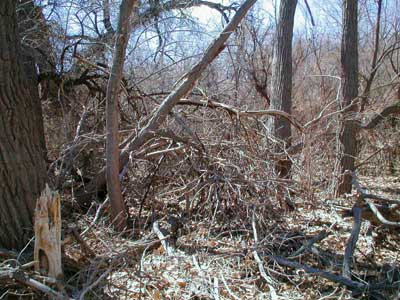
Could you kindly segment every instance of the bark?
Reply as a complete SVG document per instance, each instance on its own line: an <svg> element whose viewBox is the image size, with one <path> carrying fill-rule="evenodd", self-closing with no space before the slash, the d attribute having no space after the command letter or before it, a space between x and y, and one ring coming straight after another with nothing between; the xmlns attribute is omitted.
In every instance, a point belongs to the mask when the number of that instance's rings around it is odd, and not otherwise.
<svg viewBox="0 0 400 300"><path fill-rule="evenodd" d="M137 2L136 0L123 0L120 6L120 13L118 26L115 39L115 49L113 57L113 64L110 77L108 83L106 97L106 128L107 132L106 149L106 158L107 188L111 206L111 215L116 228L121 231L127 226L126 206L123 199L121 189L119 177L119 172L120 168L119 163L120 158L119 145L119 135L118 131L119 125L119 118L118 101L125 57L127 44L129 39L129 24L132 11Z"/></svg>
<svg viewBox="0 0 400 300"><path fill-rule="evenodd" d="M357 23L358 13L358 0L343 0L343 26L341 51L342 85L342 107L349 106L349 108L343 115L343 119L339 137L340 141L339 149L340 161L340 173L339 184L337 188L337 195L342 195L345 193L350 193L352 188L352 178L350 174L347 170L351 171L355 171L355 160L357 153L357 141L356 137L359 126L355 117L356 110L357 108L353 100L358 96L358 36Z"/></svg>
<svg viewBox="0 0 400 300"><path fill-rule="evenodd" d="M270 109L275 110L280 110L291 115L292 99L292 44L294 17L297 4L297 0L282 0L280 4L278 22L276 32L272 68L272 88ZM286 118L278 117L268 119L268 127L274 137L278 140L283 142L283 149L289 148L291 143L291 124ZM276 170L280 177L286 178L290 174L291 163L289 159L285 159L276 162ZM277 151L282 152L282 147L278 147Z"/></svg>
<svg viewBox="0 0 400 300"><path fill-rule="evenodd" d="M0 5L0 247L21 249L31 236L33 215L36 201L44 187L46 175L43 144L44 140L43 131L43 121L37 87L37 82L35 82L33 65L24 61L19 40L16 11L16 0L1 0Z"/></svg>

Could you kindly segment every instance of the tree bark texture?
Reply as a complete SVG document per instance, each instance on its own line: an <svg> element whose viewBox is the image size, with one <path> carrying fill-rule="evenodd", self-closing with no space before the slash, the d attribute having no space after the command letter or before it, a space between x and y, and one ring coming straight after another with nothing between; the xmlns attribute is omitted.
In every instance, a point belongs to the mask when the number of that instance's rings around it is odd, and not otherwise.
<svg viewBox="0 0 400 300"><path fill-rule="evenodd" d="M0 5L0 247L12 249L21 249L31 236L33 216L36 201L45 185L46 177L46 168L44 158L44 150L43 122L34 68L33 64L25 60L21 50L18 31L15 0L1 0Z"/></svg>
<svg viewBox="0 0 400 300"><path fill-rule="evenodd" d="M272 69L272 78L271 101L270 109L283 111L291 115L292 99L292 42L294 21L294 17L297 4L297 0L282 0L280 3L279 14L274 45ZM278 147L277 151L282 152L283 148L289 148L291 143L291 123L285 118L278 117L268 119L268 127L272 135L278 140L283 143L283 147ZM276 163L276 170L280 177L286 177L290 174L291 163L289 159L285 159Z"/></svg>
<svg viewBox="0 0 400 300"><path fill-rule="evenodd" d="M131 12L137 3L137 0L123 0L120 6L120 13L118 26L115 38L115 48L113 58L113 63L110 77L108 83L106 97L106 128L107 132L106 149L106 162L107 190L111 205L111 215L116 229L123 230L127 224L126 206L123 199L121 189L119 177L120 164L119 135L118 131L119 127L119 115L118 102L120 91L120 84L122 77L127 44L129 39L130 21Z"/></svg>
<svg viewBox="0 0 400 300"><path fill-rule="evenodd" d="M355 171L355 159L357 155L357 142L356 137L359 125L355 117L357 107L353 100L358 96L358 48L358 0L343 0L342 35L341 58L341 63L342 73L341 77L342 93L342 107L349 107L342 116L342 122L339 139L340 139L340 144L338 148L340 160L340 171L339 182L337 190L337 195L341 195L345 193L350 193L352 188L352 178L349 172L345 172L346 170Z"/></svg>

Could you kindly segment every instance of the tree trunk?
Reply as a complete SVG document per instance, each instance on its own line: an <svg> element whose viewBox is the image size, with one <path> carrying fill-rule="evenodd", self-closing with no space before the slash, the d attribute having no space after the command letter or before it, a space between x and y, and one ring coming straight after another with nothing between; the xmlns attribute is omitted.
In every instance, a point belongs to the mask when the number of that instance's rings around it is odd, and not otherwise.
<svg viewBox="0 0 400 300"><path fill-rule="evenodd" d="M357 142L356 137L359 125L355 117L357 107L353 100L358 96L358 35L357 31L358 7L358 0L343 0L342 36L341 57L342 77L341 75L342 95L342 107L349 107L343 115L343 119L339 137L340 141L339 149L340 163L340 169L339 184L337 188L337 195L341 195L345 193L350 193L352 188L352 175L345 171L355 171L355 159L357 155Z"/></svg>
<svg viewBox="0 0 400 300"><path fill-rule="evenodd" d="M272 81L271 104L270 109L275 110L280 110L285 112L291 114L292 101L291 97L292 91L292 43L294 18L297 2L297 0L282 0L280 4L279 15L276 32L272 68ZM278 117L269 119L269 128L274 137L284 144L283 147L279 147L278 151L281 152L285 148L290 147L291 129L291 123L285 118ZM277 163L277 168L278 174L282 177L286 177L290 172L291 165L289 159L283 162Z"/></svg>
<svg viewBox="0 0 400 300"><path fill-rule="evenodd" d="M294 17L297 4L297 0L282 0L280 4L278 21L276 31L272 67L272 78L271 101L270 109L275 110L281 110L291 115L292 99L292 42L294 21ZM285 118L278 117L268 119L268 128L273 137L279 142L276 147L275 152L282 152L291 146L291 123ZM290 176L291 163L290 159L286 157L275 162L275 170L280 178L286 178ZM282 192L278 186L277 195L277 201L282 202Z"/></svg>
<svg viewBox="0 0 400 300"><path fill-rule="evenodd" d="M1 0L0 5L0 247L12 249L21 249L30 238L33 230L32 223L35 204L44 186L46 178L46 169L44 159L44 150L43 121L37 87L34 81L34 66L23 58L19 40L16 11L16 0Z"/></svg>
<svg viewBox="0 0 400 300"><path fill-rule="evenodd" d="M137 2L136 0L123 0L120 7L120 13L118 26L115 39L115 49L113 57L113 63L110 77L108 82L106 98L107 105L106 108L106 126L107 134L106 149L107 189L110 200L112 218L115 223L115 228L121 231L127 226L126 206L123 199L120 185L119 174L120 167L119 163L120 159L119 140L119 136L118 132L119 126L119 114L118 101L120 90L120 84L122 76L126 49L129 38L130 16L133 9Z"/></svg>

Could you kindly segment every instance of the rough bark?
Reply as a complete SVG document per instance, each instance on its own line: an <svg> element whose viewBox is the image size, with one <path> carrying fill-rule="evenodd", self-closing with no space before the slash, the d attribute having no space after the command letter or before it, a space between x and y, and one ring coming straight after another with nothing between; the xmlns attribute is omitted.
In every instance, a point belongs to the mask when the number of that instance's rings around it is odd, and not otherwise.
<svg viewBox="0 0 400 300"><path fill-rule="evenodd" d="M291 115L292 99L292 44L294 17L297 4L297 0L282 0L280 4L278 21L276 31L273 57L272 68L272 77L271 102L270 109L283 111ZM278 147L277 151L282 153L282 150L290 147L291 129L291 124L286 118L278 117L268 119L268 127L271 133L275 138L283 143L283 147ZM289 159L285 159L276 162L276 170L280 177L286 177L290 174L291 163Z"/></svg>
<svg viewBox="0 0 400 300"><path fill-rule="evenodd" d="M42 119L38 90L33 77L34 72L33 65L24 61L19 40L16 11L16 0L1 0L0 5L0 247L19 249L23 247L31 235L33 216L36 201L44 187L46 176L46 169L44 159Z"/></svg>
<svg viewBox="0 0 400 300"><path fill-rule="evenodd" d="M106 158L107 188L111 206L111 215L116 229L122 230L126 227L127 223L126 206L123 199L121 189L119 177L119 172L120 168L119 163L120 158L119 143L119 118L118 101L125 57L126 49L129 40L130 18L133 9L137 2L136 0L123 0L120 6L120 13L118 26L115 38L115 49L113 57L113 63L110 77L108 83L106 97L106 128L107 132L106 149Z"/></svg>
<svg viewBox="0 0 400 300"><path fill-rule="evenodd" d="M352 188L352 178L350 174L347 170L351 171L355 171L355 160L357 153L357 141L356 137L359 125L355 117L356 110L357 108L353 100L357 97L358 93L358 32L357 28L358 8L358 0L343 0L342 41L341 51L342 85L342 107L349 106L343 116L339 139L340 139L340 144L338 148L340 159L340 172L339 183L337 189L337 195L342 195L345 193L350 193Z"/></svg>

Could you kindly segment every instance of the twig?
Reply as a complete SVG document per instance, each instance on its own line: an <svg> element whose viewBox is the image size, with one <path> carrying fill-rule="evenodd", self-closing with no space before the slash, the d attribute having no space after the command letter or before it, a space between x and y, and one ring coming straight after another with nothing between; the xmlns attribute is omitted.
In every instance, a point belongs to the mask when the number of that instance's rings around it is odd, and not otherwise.
<svg viewBox="0 0 400 300"><path fill-rule="evenodd" d="M94 252L85 241L82 237L82 235L78 232L77 228L74 227L70 229L73 235L77 242L81 245L83 252L85 252L88 256L93 257L97 256L96 255Z"/></svg>
<svg viewBox="0 0 400 300"><path fill-rule="evenodd" d="M10 268L5 270L0 270L0 279L13 279L18 282L25 285L30 287L47 295L52 299L67 300L74 300L61 293L34 279L28 276L25 272L18 268Z"/></svg>
<svg viewBox="0 0 400 300"><path fill-rule="evenodd" d="M366 202L372 212L379 221L383 224L387 226L400 227L400 222L395 222L387 220L380 212L377 207L372 201L368 200L367 199L367 198L371 198L372 195L368 193L368 190L362 187L361 186L357 179L356 173L354 172L350 172L353 178L352 183L355 188L356 188L359 198L365 202Z"/></svg>
<svg viewBox="0 0 400 300"><path fill-rule="evenodd" d="M258 238L256 229L255 214L255 210L253 207L252 218L252 223L253 233L255 244L253 252L253 255L258 265L260 274L265 280L266 281L270 291L270 295L272 300L274 300L278 299L277 296L275 288L273 286L274 282L273 282L272 278L267 275L264 268L263 263L257 252L256 247L257 249Z"/></svg>
<svg viewBox="0 0 400 300"><path fill-rule="evenodd" d="M167 239L169 238L169 236L165 236L161 230L159 226L158 221L155 221L153 224L153 230L157 236L160 240L163 247L165 251L169 256L174 254L174 250L172 246L169 243Z"/></svg>
<svg viewBox="0 0 400 300"><path fill-rule="evenodd" d="M396 222L387 220L380 212L376 206L372 201L365 199L364 200L368 205L372 212L377 218L381 223L387 226L400 227L400 222Z"/></svg>
<svg viewBox="0 0 400 300"><path fill-rule="evenodd" d="M112 269L111 268L107 270L100 276L94 282L87 286L79 292L79 295L78 300L84 300L84 298L85 294L96 286L110 273Z"/></svg>
<svg viewBox="0 0 400 300"><path fill-rule="evenodd" d="M234 294L232 290L229 287L222 273L220 273L221 279L227 291L230 295L230 296L236 300L240 300L240 298Z"/></svg>
<svg viewBox="0 0 400 300"><path fill-rule="evenodd" d="M218 277L214 277L213 284L214 290L213 288L214 292L213 295L215 300L219 300L220 299L219 294L219 288Z"/></svg>
<svg viewBox="0 0 400 300"><path fill-rule="evenodd" d="M292 254L291 253L290 258L295 258L299 256L310 249L312 246L314 244L321 241L322 240L328 236L330 234L326 231L324 230L320 232L315 236L310 239L305 243L296 251Z"/></svg>

